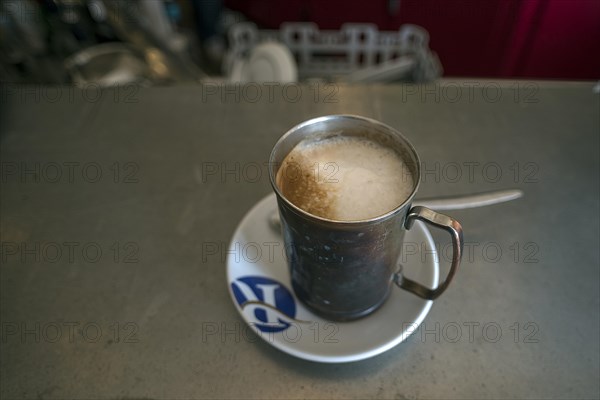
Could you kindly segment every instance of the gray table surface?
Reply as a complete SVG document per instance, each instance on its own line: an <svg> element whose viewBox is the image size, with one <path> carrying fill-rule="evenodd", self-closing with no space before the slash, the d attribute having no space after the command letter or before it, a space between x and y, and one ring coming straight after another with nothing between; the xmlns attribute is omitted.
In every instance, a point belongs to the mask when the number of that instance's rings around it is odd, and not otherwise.
<svg viewBox="0 0 600 400"><path fill-rule="evenodd" d="M103 91L4 85L0 94L1 192L1 398L122 399L189 398L599 398L599 164L600 100L593 83L446 80L430 86L308 86L234 87L226 90L215 85ZM385 354L356 363L325 365L298 359L242 334L243 324L226 290L224 255L207 253L207 242L224 250L240 220L253 205L271 191L265 166L257 177L255 165L264 165L275 140L293 125L311 117L334 113L352 113L376 118L402 131L413 142L428 172L420 188L420 196L438 196L518 187L526 193L521 200L485 208L448 212L463 223L467 248L461 269L447 292L433 306L421 330ZM207 326L218 327L218 334L207 335ZM442 247L447 237L435 235Z"/></svg>

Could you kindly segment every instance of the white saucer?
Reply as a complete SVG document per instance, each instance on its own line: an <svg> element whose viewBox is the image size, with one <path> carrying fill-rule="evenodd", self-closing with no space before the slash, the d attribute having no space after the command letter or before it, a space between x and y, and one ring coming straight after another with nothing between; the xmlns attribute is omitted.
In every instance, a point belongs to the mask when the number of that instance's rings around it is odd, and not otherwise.
<svg viewBox="0 0 600 400"><path fill-rule="evenodd" d="M297 67L293 56L287 47L277 42L263 42L252 49L249 61L249 69L251 73L253 82L275 82L288 83L297 81Z"/></svg>
<svg viewBox="0 0 600 400"><path fill-rule="evenodd" d="M227 281L232 300L244 320L257 335L276 348L300 358L317 362L334 363L357 361L383 353L405 340L422 322L432 306L432 301L425 300L394 286L391 295L383 306L371 315L352 322L331 322L315 315L296 299L292 290L281 235L268 224L269 216L277 207L275 195L271 194L260 201L247 213L238 226L230 243L227 261ZM405 275L430 287L436 287L439 279L439 268L433 240L425 225L417 221L405 235L405 243L424 244L429 253L422 264L420 256L406 257L403 263Z"/></svg>
<svg viewBox="0 0 600 400"><path fill-rule="evenodd" d="M229 80L234 83L266 83L270 82L289 83L296 82L298 77L297 66L292 54L286 46L277 42L263 42L253 48L248 59L234 59Z"/></svg>

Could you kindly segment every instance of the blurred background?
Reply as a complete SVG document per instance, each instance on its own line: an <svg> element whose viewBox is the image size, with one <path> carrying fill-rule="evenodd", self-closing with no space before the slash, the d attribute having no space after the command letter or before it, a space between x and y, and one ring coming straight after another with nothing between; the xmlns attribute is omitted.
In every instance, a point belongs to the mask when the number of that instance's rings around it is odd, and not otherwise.
<svg viewBox="0 0 600 400"><path fill-rule="evenodd" d="M441 77L525 78L587 80L600 78L600 0L451 0L372 0L368 2L237 0L1 0L0 5L0 80L4 82L90 85L109 86L119 84L161 85L182 82L291 82L313 80L358 82L431 81Z"/></svg>

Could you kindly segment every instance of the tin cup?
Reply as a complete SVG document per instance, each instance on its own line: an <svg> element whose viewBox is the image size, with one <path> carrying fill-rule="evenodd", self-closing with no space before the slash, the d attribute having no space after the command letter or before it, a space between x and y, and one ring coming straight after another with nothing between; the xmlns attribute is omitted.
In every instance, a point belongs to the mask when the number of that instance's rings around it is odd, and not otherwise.
<svg viewBox="0 0 600 400"><path fill-rule="evenodd" d="M309 120L292 128L279 139L272 150L269 161L269 172L271 184L276 194L287 261L290 271L292 287L298 299L315 313L327 319L338 321L352 320L368 315L378 309L388 298L394 284L424 299L434 300L444 292L453 278L460 263L463 246L462 226L453 218L424 207L411 205L420 183L420 162L414 147L396 130L380 122L364 117L349 115L330 115ZM332 220L311 214L295 205L283 195L276 182L277 172L288 153L301 141L307 139L325 139L334 136L352 136L365 137L394 150L400 155L407 166L408 171L398 171L403 174L411 174L414 187L404 202L385 214L370 219L351 221ZM435 288L431 289L403 276L399 261L405 231L411 227L416 219L450 232L453 248L451 267L445 280Z"/></svg>

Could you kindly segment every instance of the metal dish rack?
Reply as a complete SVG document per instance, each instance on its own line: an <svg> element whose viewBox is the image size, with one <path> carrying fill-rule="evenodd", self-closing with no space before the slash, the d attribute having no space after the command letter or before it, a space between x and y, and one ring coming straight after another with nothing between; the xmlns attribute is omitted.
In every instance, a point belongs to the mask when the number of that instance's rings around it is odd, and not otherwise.
<svg viewBox="0 0 600 400"><path fill-rule="evenodd" d="M397 32L380 32L374 24L344 24L339 31L333 30L320 30L315 23L283 23L279 30L259 30L254 23L242 22L232 26L229 31L229 51L224 60L224 72L229 75L235 59L246 57L254 46L263 41L275 40L287 46L296 60L300 80L316 79L356 81L368 82L398 80L407 80L415 82L427 82L442 76L442 66L436 54L429 49L429 36L427 31L419 26L407 24L400 27Z"/></svg>

